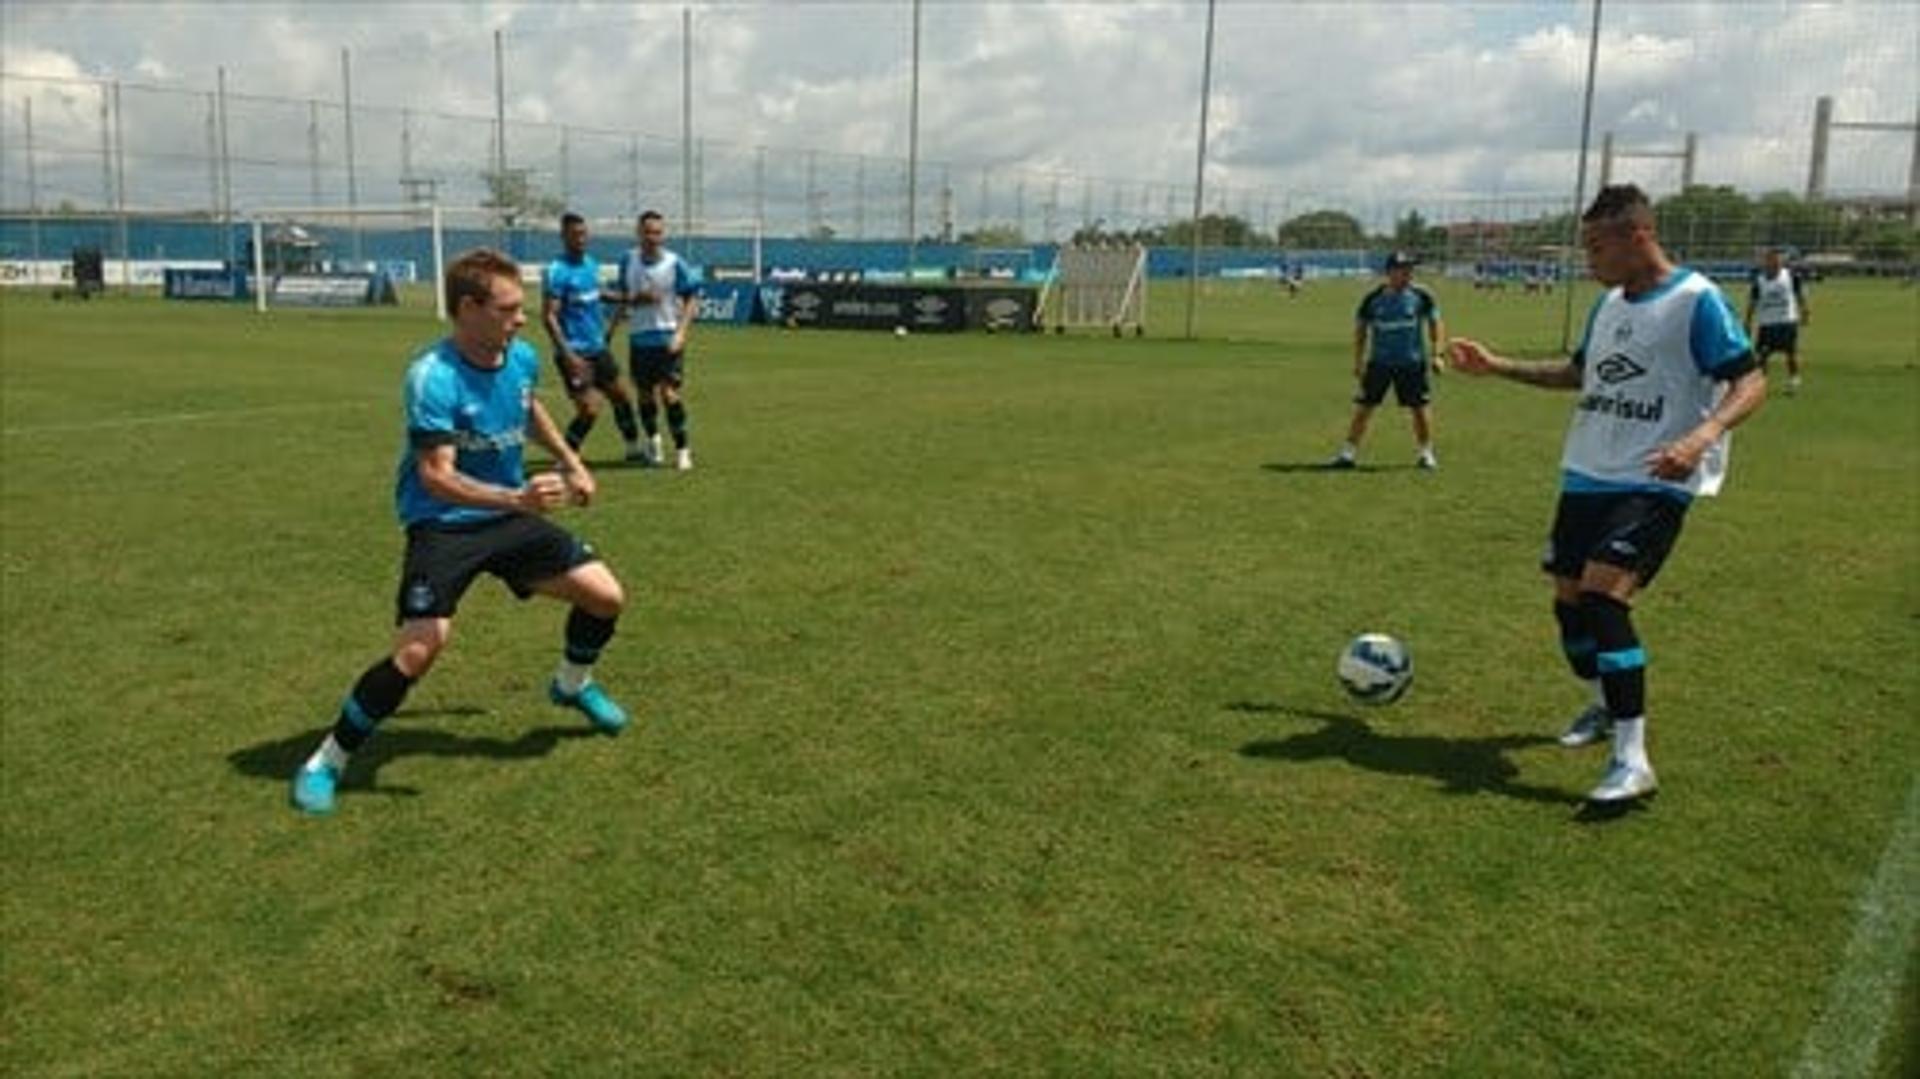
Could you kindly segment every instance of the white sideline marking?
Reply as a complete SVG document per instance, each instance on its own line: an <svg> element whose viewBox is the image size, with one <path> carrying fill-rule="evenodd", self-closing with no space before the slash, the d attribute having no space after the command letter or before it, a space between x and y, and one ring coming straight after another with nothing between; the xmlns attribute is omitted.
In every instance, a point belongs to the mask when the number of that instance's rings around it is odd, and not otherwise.
<svg viewBox="0 0 1920 1079"><path fill-rule="evenodd" d="M105 420L11 427L0 429L0 436L12 436L121 429L145 426L161 426L174 424L278 414L366 407L379 402L368 400L296 404L216 411L178 413L140 417L127 417Z"/></svg>
<svg viewBox="0 0 1920 1079"><path fill-rule="evenodd" d="M1860 916L1820 1018L1809 1032L1793 1074L1797 1077L1864 1076L1872 1073L1883 1034L1895 1013L1908 954L1920 916L1920 778L1911 783L1905 811L1894 830L1870 884L1858 903Z"/></svg>

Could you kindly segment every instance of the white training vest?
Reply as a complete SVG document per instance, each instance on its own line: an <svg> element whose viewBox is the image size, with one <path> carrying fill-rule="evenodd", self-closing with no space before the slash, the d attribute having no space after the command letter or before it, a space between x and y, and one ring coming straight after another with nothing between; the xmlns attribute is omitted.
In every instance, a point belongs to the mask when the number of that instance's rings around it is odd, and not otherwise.
<svg viewBox="0 0 1920 1079"><path fill-rule="evenodd" d="M1791 270L1783 265L1778 274L1770 277L1763 270L1754 276L1755 319L1758 325L1796 325L1801 319L1795 280Z"/></svg>
<svg viewBox="0 0 1920 1079"><path fill-rule="evenodd" d="M1646 459L1655 449L1683 437L1709 415L1724 390L1712 373L1747 356L1752 348L1719 288L1704 275L1679 267L1660 288L1629 301L1620 288L1611 289L1595 306L1580 353L1582 385L1561 461L1567 491L1663 490L1682 498L1715 495L1723 484L1730 446L1726 434L1707 450L1694 474L1682 483L1653 478Z"/></svg>

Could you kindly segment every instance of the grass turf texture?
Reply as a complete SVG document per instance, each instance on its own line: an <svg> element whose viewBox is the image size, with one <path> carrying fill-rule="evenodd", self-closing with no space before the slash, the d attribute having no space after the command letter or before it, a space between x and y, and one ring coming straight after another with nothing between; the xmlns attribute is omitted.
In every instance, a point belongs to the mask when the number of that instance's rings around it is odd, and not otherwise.
<svg viewBox="0 0 1920 1079"><path fill-rule="evenodd" d="M6 861L0 1062L10 1074L394 1072L1755 1075L1790 1069L1820 1010L1920 758L1915 292L1846 282L1820 289L1804 395L1775 399L1737 438L1728 496L1702 504L1636 620L1650 653L1651 746L1667 790L1646 810L1594 821L1578 812L1604 751L1565 752L1548 742L1581 700L1564 671L1537 559L1571 397L1454 376L1438 384L1439 474L1416 473L1403 414L1382 408L1355 474L1315 472L1345 429L1353 284L1313 286L1302 299L1210 286L1200 341L701 330L688 369L699 470L687 475L621 469L610 418L592 436L603 501L560 518L599 545L634 597L601 673L638 722L616 741L543 702L564 612L480 582L464 604L450 651L351 770L336 817L307 821L286 807L286 782L357 673L385 649L400 545L390 506L403 363L435 329L421 309L255 314L235 306L0 295L5 637L0 806ZM1438 285L1452 331L1540 351L1558 340L1560 303ZM1389 710L1351 705L1331 674L1337 650L1362 629L1397 633L1416 654L1417 685ZM1912 1010L1884 1038L1883 1074L1913 1066ZM1156 335L1181 326L1180 288L1156 290Z"/></svg>

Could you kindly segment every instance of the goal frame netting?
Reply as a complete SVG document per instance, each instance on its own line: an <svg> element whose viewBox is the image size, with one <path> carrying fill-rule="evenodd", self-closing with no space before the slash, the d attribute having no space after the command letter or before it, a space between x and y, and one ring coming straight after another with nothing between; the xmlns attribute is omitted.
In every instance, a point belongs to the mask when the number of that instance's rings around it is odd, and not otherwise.
<svg viewBox="0 0 1920 1079"><path fill-rule="evenodd" d="M324 224L330 227L341 226L356 232L365 225L398 222L428 229L430 234L432 272L428 280L432 285L436 318L444 323L448 317L442 283L445 264L445 211L438 203L401 206L275 206L250 209L244 215L251 238L251 272L253 276L255 311L265 314L271 306L266 247L267 230L271 227Z"/></svg>
<svg viewBox="0 0 1920 1079"><path fill-rule="evenodd" d="M1116 245L1070 245L1059 248L1036 307L1043 324L1062 334L1069 328L1108 328L1116 337L1129 327L1137 336L1145 334L1148 252L1144 244Z"/></svg>

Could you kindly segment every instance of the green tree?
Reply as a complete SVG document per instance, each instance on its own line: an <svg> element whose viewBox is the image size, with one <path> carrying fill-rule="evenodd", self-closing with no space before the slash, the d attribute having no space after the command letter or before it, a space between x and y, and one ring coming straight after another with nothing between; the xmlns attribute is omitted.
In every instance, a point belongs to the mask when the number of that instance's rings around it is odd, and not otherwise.
<svg viewBox="0 0 1920 1079"><path fill-rule="evenodd" d="M1009 224L986 225L978 229L962 232L959 237L960 243L984 247L1013 247L1024 246L1027 242L1019 227Z"/></svg>
<svg viewBox="0 0 1920 1079"><path fill-rule="evenodd" d="M1262 246L1264 238L1258 236L1250 223L1238 215L1230 214L1207 213L1199 218L1201 247L1237 247ZM1194 233L1192 220L1185 220L1169 224L1163 231L1162 237L1165 244L1180 247L1192 246Z"/></svg>
<svg viewBox="0 0 1920 1079"><path fill-rule="evenodd" d="M1753 231L1753 205L1749 199L1729 186L1693 185L1678 194L1656 202L1655 211L1658 231L1664 246L1683 261L1717 258L1750 258L1755 243Z"/></svg>
<svg viewBox="0 0 1920 1079"><path fill-rule="evenodd" d="M555 218L565 210L565 202L557 196L540 190L533 182L527 169L512 168L502 171L486 171L479 174L488 191L480 206L490 211L502 222L508 225L527 220L542 220Z"/></svg>
<svg viewBox="0 0 1920 1079"><path fill-rule="evenodd" d="M1276 237L1280 246L1291 249L1334 249L1351 250L1367 246L1364 229L1358 219L1347 213L1331 210L1319 210L1296 216L1282 223L1277 229Z"/></svg>

